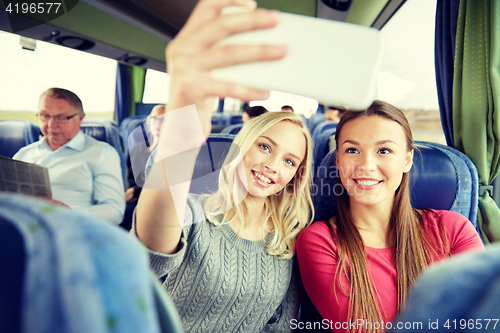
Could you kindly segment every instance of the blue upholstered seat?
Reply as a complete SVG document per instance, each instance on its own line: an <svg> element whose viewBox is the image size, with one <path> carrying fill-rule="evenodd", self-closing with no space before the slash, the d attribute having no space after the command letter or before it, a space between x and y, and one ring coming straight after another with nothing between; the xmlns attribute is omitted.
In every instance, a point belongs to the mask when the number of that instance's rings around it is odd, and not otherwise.
<svg viewBox="0 0 500 333"><path fill-rule="evenodd" d="M324 113L314 113L309 119L309 128L311 133L314 133L314 130L318 124L319 124L325 120L325 116Z"/></svg>
<svg viewBox="0 0 500 333"><path fill-rule="evenodd" d="M212 115L212 125L230 125L230 122L229 115L221 113L216 113Z"/></svg>
<svg viewBox="0 0 500 333"><path fill-rule="evenodd" d="M322 133L326 130L332 128L336 128L338 123L337 122L327 121L323 121L316 126L312 135L313 142L317 143L317 140Z"/></svg>
<svg viewBox="0 0 500 333"><path fill-rule="evenodd" d="M85 117L81 124L81 131L86 134L95 138L96 139L107 143L114 147L119 154L122 173L124 184L126 184L127 176L127 165L125 156L124 151L124 146L123 141L120 135L119 128L117 125L111 122L107 122L99 118L95 118Z"/></svg>
<svg viewBox="0 0 500 333"><path fill-rule="evenodd" d="M413 288L405 307L393 322L392 329L385 332L407 332L410 330L403 328L406 323L427 323L419 327L425 330L439 333L452 331L457 332L495 332L499 330L498 321L500 314L500 244L496 243L486 248L485 252L470 252L461 254L433 265L420 276Z"/></svg>
<svg viewBox="0 0 500 333"><path fill-rule="evenodd" d="M230 115L229 119L229 123L230 125L243 123L242 119L242 115L240 114L236 115Z"/></svg>
<svg viewBox="0 0 500 333"><path fill-rule="evenodd" d="M316 139L314 142L313 159L313 164L316 169L321 163L326 155L330 152L329 151L330 136L335 135L336 129L337 126L325 129Z"/></svg>
<svg viewBox="0 0 500 333"><path fill-rule="evenodd" d="M416 142L420 152L416 151L414 155L414 165L410 172L410 188L412 205L416 208L429 208L454 211L460 213L471 221L477 229L478 181L477 171L474 165L466 155L450 147L428 142ZM340 194L340 187L337 169L335 165L335 151L331 151L323 160L319 168L316 172L316 179L313 191L313 200L316 211L315 220L325 220L335 215L337 205L336 194Z"/></svg>
<svg viewBox="0 0 500 333"><path fill-rule="evenodd" d="M218 188L218 182L219 172L235 136L226 134L211 134L206 142L202 147L196 161L191 184L190 193L202 194L215 192Z"/></svg>
<svg viewBox="0 0 500 333"><path fill-rule="evenodd" d="M319 166L326 155L329 151L329 140L330 136L334 134L338 123L329 121L325 121L318 123L312 134L312 138L314 145L313 156L313 160L314 166ZM323 134L327 132L331 135L327 135Z"/></svg>
<svg viewBox="0 0 500 333"><path fill-rule="evenodd" d="M230 125L224 128L220 133L221 134L230 134L234 135L238 134L242 127L243 127L243 123L239 124Z"/></svg>
<svg viewBox="0 0 500 333"><path fill-rule="evenodd" d="M9 193L0 193L0 264L4 273L0 275L0 331L12 333L90 332L99 333L182 332L182 325L175 306L163 288L150 272L147 254L143 246L120 229L97 220L91 216L76 213L68 209L55 206L47 201Z"/></svg>
<svg viewBox="0 0 500 333"><path fill-rule="evenodd" d="M218 180L219 172L235 136L227 134L210 134L210 135L206 142L202 146L196 161L191 184L190 193L201 194L206 194L215 192L218 187ZM154 148L146 164L145 176L147 178L150 169L154 162L156 151Z"/></svg>
<svg viewBox="0 0 500 333"><path fill-rule="evenodd" d="M33 124L27 120L15 119L11 119L7 120L0 120L0 156L11 157L21 148L39 140L40 134L40 129L37 125Z"/></svg>

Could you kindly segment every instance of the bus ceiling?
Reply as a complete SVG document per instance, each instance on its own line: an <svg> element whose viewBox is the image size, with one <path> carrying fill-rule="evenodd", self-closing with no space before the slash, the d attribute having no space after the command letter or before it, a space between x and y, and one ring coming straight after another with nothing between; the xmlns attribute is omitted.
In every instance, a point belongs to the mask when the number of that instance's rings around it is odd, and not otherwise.
<svg viewBox="0 0 500 333"><path fill-rule="evenodd" d="M0 2L0 30L19 34L36 40L40 40L111 58L126 64L165 71L165 47L181 28L198 0L65 0L59 12L47 19L41 21L39 14L24 14L21 7L11 7L4 10L6 2ZM258 0L258 6L281 11L370 26L381 29L406 0L263 0Z"/></svg>

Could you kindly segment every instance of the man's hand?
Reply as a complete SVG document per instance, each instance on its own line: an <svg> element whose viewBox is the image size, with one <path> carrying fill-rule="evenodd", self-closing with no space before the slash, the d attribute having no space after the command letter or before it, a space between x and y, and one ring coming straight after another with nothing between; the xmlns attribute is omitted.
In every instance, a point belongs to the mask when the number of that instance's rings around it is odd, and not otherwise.
<svg viewBox="0 0 500 333"><path fill-rule="evenodd" d="M130 188L126 190L125 195L125 199L127 203L133 203L137 201L136 197L135 199L134 196L134 188Z"/></svg>

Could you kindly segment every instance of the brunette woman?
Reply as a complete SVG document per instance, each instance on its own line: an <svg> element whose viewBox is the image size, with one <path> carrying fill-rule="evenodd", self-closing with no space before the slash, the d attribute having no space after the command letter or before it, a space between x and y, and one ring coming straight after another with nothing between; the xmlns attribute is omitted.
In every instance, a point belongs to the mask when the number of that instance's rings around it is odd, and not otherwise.
<svg viewBox="0 0 500 333"><path fill-rule="evenodd" d="M326 221L317 221L304 230L298 238L297 249L301 276L308 295L323 318L329 320L329 327L336 332L370 332L383 331L405 303L407 295L418 276L431 263L464 251L484 249L483 245L472 224L459 213L413 208L410 203L409 174L415 149L409 124L403 113L395 107L383 101L375 101L368 109L361 111L346 110L338 125L335 136L337 147L336 160L343 191L337 198L338 204L337 215Z"/></svg>

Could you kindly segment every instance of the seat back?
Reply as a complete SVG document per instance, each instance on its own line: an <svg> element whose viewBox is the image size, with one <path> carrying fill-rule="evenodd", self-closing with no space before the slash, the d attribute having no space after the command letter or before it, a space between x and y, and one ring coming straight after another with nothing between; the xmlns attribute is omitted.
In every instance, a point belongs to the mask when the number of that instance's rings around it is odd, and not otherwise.
<svg viewBox="0 0 500 333"><path fill-rule="evenodd" d="M146 121L147 117L147 115L135 115L137 116L133 116L123 119L120 125L120 132L122 139L124 143L124 151L125 155L127 155L129 150L128 141L130 135L135 128Z"/></svg>
<svg viewBox="0 0 500 333"><path fill-rule="evenodd" d="M239 124L243 123L242 119L242 115L240 114L236 115L230 115L229 120L229 124L231 125L235 124Z"/></svg>
<svg viewBox="0 0 500 333"><path fill-rule="evenodd" d="M222 113L216 113L212 115L212 125L230 125L229 115Z"/></svg>
<svg viewBox="0 0 500 333"><path fill-rule="evenodd" d="M227 134L211 134L206 142L202 147L196 161L191 184L190 193L201 194L206 194L215 192L218 188L218 182L219 172L223 165L226 156L231 146L235 136Z"/></svg>
<svg viewBox="0 0 500 333"><path fill-rule="evenodd" d="M9 157L13 157L17 151L21 148L39 140L40 134L40 129L37 125L33 124L27 120L15 119L10 119L6 120L0 120L0 156Z"/></svg>
<svg viewBox="0 0 500 333"><path fill-rule="evenodd" d="M127 165L125 156L124 151L124 144L117 125L113 123L109 122L108 123L99 118L89 118L85 117L81 124L81 131L86 134L100 141L106 142L115 148L119 155L123 179L125 187L127 183Z"/></svg>
<svg viewBox="0 0 500 333"><path fill-rule="evenodd" d="M333 128L336 128L338 123L337 122L325 121L320 123L316 126L312 135L313 142L316 142L319 137L325 130Z"/></svg>
<svg viewBox="0 0 500 333"><path fill-rule="evenodd" d="M2 332L18 333L53 332L88 332L103 333L112 331L117 333L134 332L183 332L180 318L173 303L163 288L150 273L148 258L143 246L120 229L97 220L89 215L80 214L64 208L54 206L47 201L10 193L0 193L0 263L8 274L0 274L0 326Z"/></svg>
<svg viewBox="0 0 500 333"><path fill-rule="evenodd" d="M324 122L325 118L325 117L324 113L316 113L312 115L311 116L309 119L309 128L311 133L314 133L314 130L319 123Z"/></svg>
<svg viewBox="0 0 500 333"><path fill-rule="evenodd" d="M457 212L468 218L477 229L478 183L477 171L474 165L466 155L450 147L431 142L415 142L419 150L414 153L413 166L410 172L410 189L412 206L416 208L431 208L441 210L448 210ZM336 196L341 194L342 187L339 183L338 171L335 165L335 151L331 151L323 160L320 166L316 171L316 178L313 193L313 200L316 211L315 220L326 220L336 214L337 204Z"/></svg>
<svg viewBox="0 0 500 333"><path fill-rule="evenodd" d="M236 124L225 127L220 133L221 134L229 134L234 135L238 134L242 127L243 127L243 123L239 124Z"/></svg>
<svg viewBox="0 0 500 333"><path fill-rule="evenodd" d="M313 163L314 167L320 166L324 158L329 152L329 145L331 136L335 135L336 127L337 126L325 129L316 139L314 142L313 159Z"/></svg>
<svg viewBox="0 0 500 333"><path fill-rule="evenodd" d="M140 115L145 116L149 115L154 107L159 104L153 103L135 103L135 115Z"/></svg>
<svg viewBox="0 0 500 333"><path fill-rule="evenodd" d="M206 142L202 146L196 161L194 170L191 182L190 193L199 194L207 194L215 192L218 188L218 182L219 172L224 162L226 156L230 148L235 136L227 134L210 134L210 135ZM156 149L154 149L151 153L145 167L145 177L146 179L155 160Z"/></svg>

